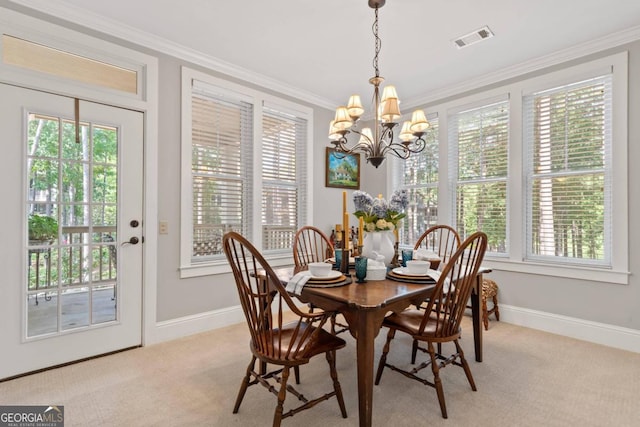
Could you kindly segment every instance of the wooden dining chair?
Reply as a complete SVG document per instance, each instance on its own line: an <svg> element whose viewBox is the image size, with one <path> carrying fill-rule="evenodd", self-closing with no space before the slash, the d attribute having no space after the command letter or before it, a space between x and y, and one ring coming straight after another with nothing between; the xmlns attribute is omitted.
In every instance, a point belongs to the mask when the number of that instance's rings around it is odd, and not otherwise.
<svg viewBox="0 0 640 427"><path fill-rule="evenodd" d="M388 367L424 384L436 389L443 419L447 417L447 413L440 371L444 367L451 364L462 367L473 391L477 391L470 368L458 341L461 335L461 322L469 297L486 250L487 236L482 232L476 232L464 241L445 265L427 306L426 310L408 309L398 313L393 313L384 319L383 326L389 328L386 341L378 365L375 384L379 384L384 368ZM410 370L406 370L387 363L387 358L391 343L397 331L409 334L413 339L427 345L418 349L429 354L429 360ZM446 356L435 351L434 344L452 342L456 345L454 354ZM418 376L419 371L431 365L433 381Z"/></svg>
<svg viewBox="0 0 640 427"><path fill-rule="evenodd" d="M309 264L315 262L322 262L334 255L334 248L326 234L316 227L312 226L303 226L295 232L293 247L293 255L295 267L298 269L305 267ZM332 334L337 334L348 330L347 326L336 321L336 313L333 314L330 320ZM314 308L311 304L309 309L313 312Z"/></svg>
<svg viewBox="0 0 640 427"><path fill-rule="evenodd" d="M419 238L414 247L414 251L423 248L435 252L440 257L441 261L439 267L441 269L457 249L461 242L459 235L455 229L447 225L442 224L429 227Z"/></svg>
<svg viewBox="0 0 640 427"><path fill-rule="evenodd" d="M249 386L260 384L277 396L277 404L273 420L273 427L280 426L282 419L293 415L302 410L310 408L320 402L336 396L343 419L347 415L340 384L338 380L335 362L336 351L346 346L345 341L321 328L331 316L331 312L306 313L300 310L289 295L273 270L256 248L237 232L229 232L223 236L223 249L232 270L241 303L250 333L250 348L252 356L239 390L233 412L237 413ZM296 368L309 362L311 358L324 353L329 365L329 373L333 383L333 391L311 400L308 399L288 383L291 367ZM287 391L297 397L303 404L284 413L284 403ZM275 365L275 369L267 373L267 365ZM256 361L261 361L261 368L256 372ZM288 322L284 319L294 316L294 320Z"/></svg>
<svg viewBox="0 0 640 427"><path fill-rule="evenodd" d="M294 264L298 267L305 266L314 262L322 262L334 255L334 248L326 234L316 227L312 226L304 226L296 231L293 244L293 252Z"/></svg>
<svg viewBox="0 0 640 427"><path fill-rule="evenodd" d="M441 224L435 225L427 229L418 239L414 247L414 252L420 248L429 250L437 254L441 260L438 266L438 270L442 269L460 245L461 240L459 235L455 229L448 225ZM417 355L418 342L414 339L411 356L411 362L414 363ZM441 344L437 344L439 353L441 350ZM428 303L428 298L424 303Z"/></svg>

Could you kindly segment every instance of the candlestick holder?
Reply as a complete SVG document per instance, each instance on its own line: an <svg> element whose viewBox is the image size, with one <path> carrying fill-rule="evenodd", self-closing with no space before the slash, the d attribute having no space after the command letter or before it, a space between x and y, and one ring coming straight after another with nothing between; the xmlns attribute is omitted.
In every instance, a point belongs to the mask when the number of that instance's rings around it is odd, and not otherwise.
<svg viewBox="0 0 640 427"><path fill-rule="evenodd" d="M391 261L390 266L395 268L397 267L401 267L401 259L398 252L399 247L399 243L397 240L394 244L394 255Z"/></svg>
<svg viewBox="0 0 640 427"><path fill-rule="evenodd" d="M342 249L342 256L340 268L339 270L345 275L349 275L349 265L350 251L347 249Z"/></svg>

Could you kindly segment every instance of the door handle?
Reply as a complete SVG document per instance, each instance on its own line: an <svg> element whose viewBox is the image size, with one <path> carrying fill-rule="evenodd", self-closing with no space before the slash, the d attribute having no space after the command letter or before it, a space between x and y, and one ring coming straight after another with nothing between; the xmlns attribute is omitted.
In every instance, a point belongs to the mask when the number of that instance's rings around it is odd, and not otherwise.
<svg viewBox="0 0 640 427"><path fill-rule="evenodd" d="M141 240L137 237L134 236L130 238L129 241L124 242L120 245L123 246L129 244L134 245L138 244L140 241Z"/></svg>

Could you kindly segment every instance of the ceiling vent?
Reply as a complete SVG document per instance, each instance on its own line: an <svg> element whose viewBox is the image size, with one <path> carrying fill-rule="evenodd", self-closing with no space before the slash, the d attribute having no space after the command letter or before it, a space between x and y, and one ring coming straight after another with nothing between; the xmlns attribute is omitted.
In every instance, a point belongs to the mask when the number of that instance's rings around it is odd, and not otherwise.
<svg viewBox="0 0 640 427"><path fill-rule="evenodd" d="M453 41L458 49L461 49L470 45L492 37L494 36L493 32L489 28L488 26L484 26L484 27L458 38Z"/></svg>

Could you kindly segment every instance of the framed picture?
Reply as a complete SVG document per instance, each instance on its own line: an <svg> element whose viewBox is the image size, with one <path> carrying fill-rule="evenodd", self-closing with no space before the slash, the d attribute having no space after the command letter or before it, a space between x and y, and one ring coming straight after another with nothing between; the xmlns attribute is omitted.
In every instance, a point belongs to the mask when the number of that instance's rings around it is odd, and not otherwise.
<svg viewBox="0 0 640 427"><path fill-rule="evenodd" d="M326 187L332 187L358 190L360 186L360 153L346 154L338 152L333 148L326 147Z"/></svg>

